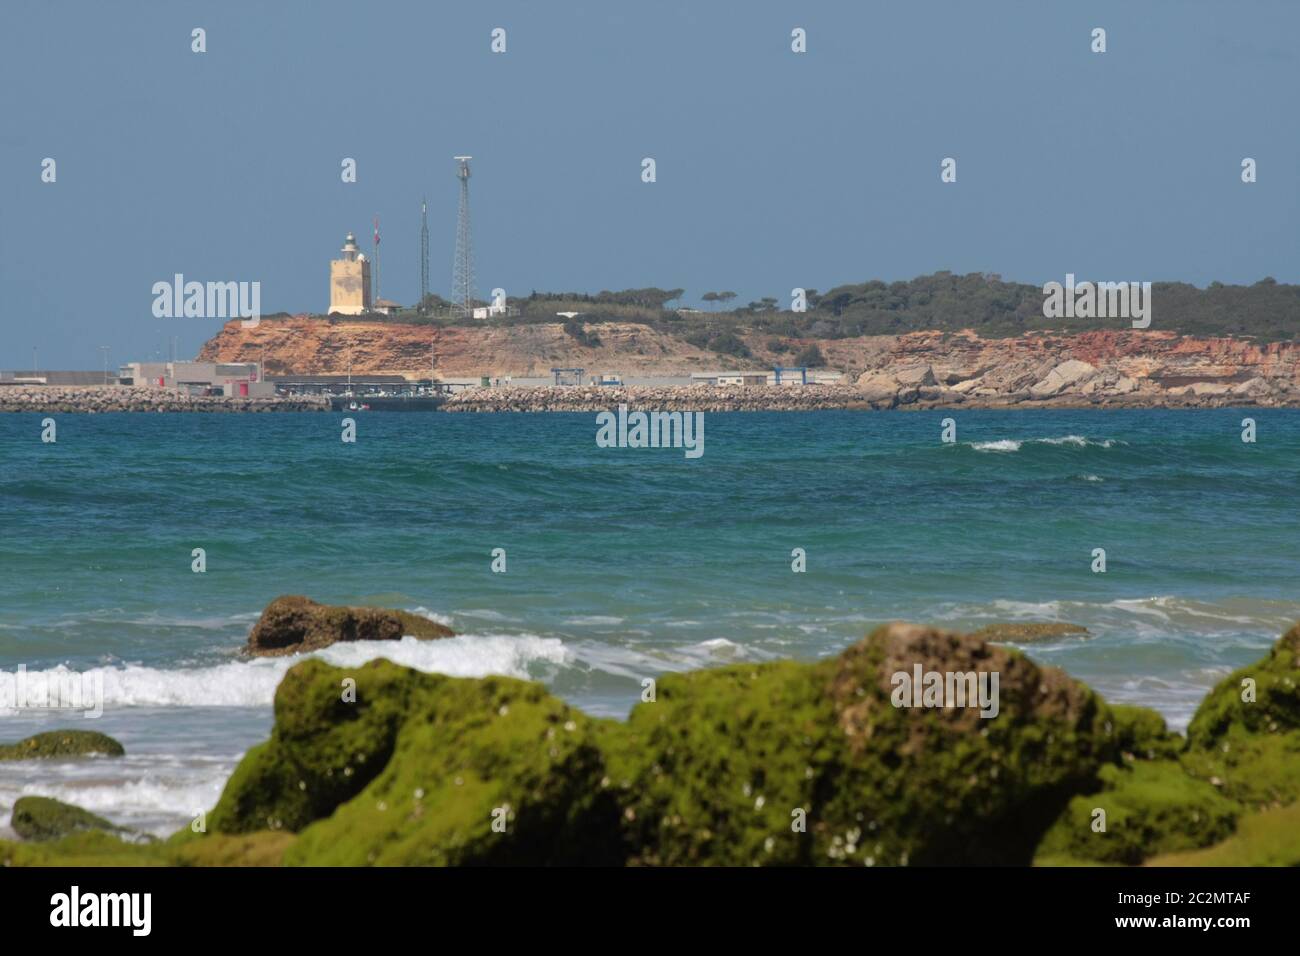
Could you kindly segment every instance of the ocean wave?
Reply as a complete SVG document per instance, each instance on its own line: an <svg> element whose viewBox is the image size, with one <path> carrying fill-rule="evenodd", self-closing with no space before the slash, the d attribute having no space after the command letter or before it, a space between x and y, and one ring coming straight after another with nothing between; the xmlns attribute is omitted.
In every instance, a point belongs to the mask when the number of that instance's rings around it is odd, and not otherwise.
<svg viewBox="0 0 1300 956"><path fill-rule="evenodd" d="M1057 446L1090 447L1109 448L1128 443L1113 439L1092 439L1078 434L1069 434L1064 436L1036 438L1019 440L1009 439L965 443L975 451L984 452L1010 453L1020 451L1025 444L1041 444Z"/></svg>
<svg viewBox="0 0 1300 956"><path fill-rule="evenodd" d="M26 672L29 685L44 678L51 683L74 675L97 684L102 678L105 707L181 706L252 707L269 705L285 672L301 660L314 656L337 666L353 667L381 657L421 671L459 677L481 677L490 674L533 679L542 671L569 663L572 657L561 640L533 635L481 635L428 641L405 637L397 641L339 643L308 655L243 660L203 667L167 669L135 665L92 668L75 672L63 665L45 670Z"/></svg>

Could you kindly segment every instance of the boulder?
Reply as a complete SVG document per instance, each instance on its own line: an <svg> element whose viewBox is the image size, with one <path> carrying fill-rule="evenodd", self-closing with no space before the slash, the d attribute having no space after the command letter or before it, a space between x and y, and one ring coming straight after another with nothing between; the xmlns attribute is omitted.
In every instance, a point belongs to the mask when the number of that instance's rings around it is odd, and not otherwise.
<svg viewBox="0 0 1300 956"><path fill-rule="evenodd" d="M125 752L123 746L113 738L99 732L74 730L57 730L37 734L13 744L0 744L0 761L96 755L111 756L123 756Z"/></svg>
<svg viewBox="0 0 1300 956"><path fill-rule="evenodd" d="M626 722L589 718L534 684L502 677L468 680L421 673L381 660L356 668L335 668L313 659L292 667L277 692L272 737L246 755L209 818L210 831L230 834L269 829L298 833L284 860L304 864L787 864L1028 863L1039 838L1074 794L1086 789L1121 744L1109 708L1086 687L1011 650L948 631L898 624L881 628L836 658L810 664L789 661L739 665L661 677L655 700L638 704ZM1000 676L998 714L982 719L976 709L894 706L895 675L914 668ZM357 702L343 702L339 688L345 676L357 680Z"/></svg>
<svg viewBox="0 0 1300 956"><path fill-rule="evenodd" d="M11 828L24 840L37 841L53 840L85 830L98 830L108 832L126 832L106 820L79 807L46 797L29 796L19 798L14 805L11 820Z"/></svg>
<svg viewBox="0 0 1300 956"><path fill-rule="evenodd" d="M437 639L455 636L451 629L418 615L403 611L380 608L323 605L302 596L278 596L265 609L249 635L245 653L254 656L275 656L309 652L338 642L394 640L407 636L423 639Z"/></svg>
<svg viewBox="0 0 1300 956"><path fill-rule="evenodd" d="M1300 840L1279 838L1300 807L1300 628L1294 627L1279 639L1267 657L1223 679L1203 701L1189 725L1186 739L1163 732L1163 721L1133 718L1128 708L1113 708L1122 760L1113 766L1102 768L1096 791L1075 797L1043 839L1036 863L1065 863L1213 862L1230 860L1249 865L1277 864L1300 865ZM1098 809L1106 811L1106 830L1099 831L1092 826Z"/></svg>
<svg viewBox="0 0 1300 956"><path fill-rule="evenodd" d="M856 386L864 399L875 404L885 404L893 406L898 392L898 384L891 376L876 372L864 372L857 380Z"/></svg>
<svg viewBox="0 0 1300 956"><path fill-rule="evenodd" d="M1086 362L1071 359L1052 368L1043 379L1029 389L1031 397L1038 399L1056 396L1069 389L1079 386L1097 373L1096 367Z"/></svg>
<svg viewBox="0 0 1300 956"><path fill-rule="evenodd" d="M898 369L893 376L896 382L901 386L916 387L935 386L937 382L933 369L929 364Z"/></svg>

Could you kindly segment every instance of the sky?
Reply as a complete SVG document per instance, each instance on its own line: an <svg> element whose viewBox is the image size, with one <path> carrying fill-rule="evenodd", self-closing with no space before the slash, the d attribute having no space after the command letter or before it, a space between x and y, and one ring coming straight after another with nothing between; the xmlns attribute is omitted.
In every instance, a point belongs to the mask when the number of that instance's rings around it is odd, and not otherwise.
<svg viewBox="0 0 1300 956"><path fill-rule="evenodd" d="M0 12L0 368L61 368L100 368L107 345L113 364L196 352L223 320L154 317L152 285L181 273L190 281L260 281L262 313L326 310L329 262L352 230L368 253L374 215L381 217L380 294L407 304L417 300L420 197L428 196L432 291L450 296L458 189L453 155L472 154L471 199L478 293L683 287L686 307L708 290L735 290L741 302L874 279L896 281L940 270L993 273L1037 285L1066 276L1109 281L1300 282L1299 2L1272 2L852 2L740 0L422 2L262 2L9 0ZM1256 160L1258 182L1241 183L1241 160ZM957 182L941 182L940 163L957 159ZM792 29L806 30L807 53L792 52ZM1092 30L1106 29L1106 53L1092 53ZM342 160L356 159L357 182L342 182ZM193 28L206 30L206 53L191 51ZM506 52L491 52L493 29L505 29ZM644 158L655 159L656 182L641 181ZM42 182L43 159L55 159L56 182Z"/></svg>

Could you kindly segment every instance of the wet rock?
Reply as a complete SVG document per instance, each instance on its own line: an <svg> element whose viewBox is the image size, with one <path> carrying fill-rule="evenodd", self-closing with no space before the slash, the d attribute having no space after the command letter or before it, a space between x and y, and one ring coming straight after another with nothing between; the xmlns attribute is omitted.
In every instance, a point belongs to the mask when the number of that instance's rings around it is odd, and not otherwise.
<svg viewBox="0 0 1300 956"><path fill-rule="evenodd" d="M99 732L74 730L56 730L37 734L13 744L0 744L0 761L96 755L109 756L123 756L125 752L123 746L113 738Z"/></svg>
<svg viewBox="0 0 1300 956"><path fill-rule="evenodd" d="M451 629L418 615L403 611L380 608L323 605L303 596L290 595L275 598L265 609L249 636L245 653L254 656L275 656L308 652L342 641L374 641L397 640L405 636L431 640L455 636Z"/></svg>
<svg viewBox="0 0 1300 956"><path fill-rule="evenodd" d="M1022 622L1018 623L1002 623L986 625L972 632L973 636L985 641L1007 643L1025 643L1072 636L1081 637L1090 635L1087 628L1079 625L1059 622L1045 622L1035 623Z"/></svg>
<svg viewBox="0 0 1300 956"><path fill-rule="evenodd" d="M79 807L46 797L29 796L18 799L14 805L11 821L11 828L24 840L37 841L53 840L75 833L88 830L122 833L127 832L108 821Z"/></svg>

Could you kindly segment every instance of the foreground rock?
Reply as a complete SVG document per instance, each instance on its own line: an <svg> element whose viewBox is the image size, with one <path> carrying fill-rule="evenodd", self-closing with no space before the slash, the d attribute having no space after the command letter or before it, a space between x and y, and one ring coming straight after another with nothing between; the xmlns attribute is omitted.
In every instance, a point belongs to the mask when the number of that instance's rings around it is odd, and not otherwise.
<svg viewBox="0 0 1300 956"><path fill-rule="evenodd" d="M108 821L79 807L46 797L31 796L18 799L14 805L10 826L22 839L34 841L53 840L88 830L122 833L128 832Z"/></svg>
<svg viewBox="0 0 1300 956"><path fill-rule="evenodd" d="M1018 653L958 633L891 624L834 659L816 663L747 664L663 677L655 701L638 704L627 723L586 717L532 683L501 677L466 680L416 672L380 659L358 668L334 668L314 659L291 668L277 692L272 739L247 754L208 820L212 832L296 831L285 862L308 864L651 864L1028 863L1042 831L1124 746L1109 709L1096 695L1058 670L1039 667ZM921 668L1000 675L998 717L983 720L974 709L900 708L891 703L892 675ZM337 689L346 676L357 681L358 702L344 704Z"/></svg>
<svg viewBox="0 0 1300 956"><path fill-rule="evenodd" d="M1280 862L1279 856L1287 856L1287 865L1300 865L1300 838L1283 836L1286 821L1294 820L1300 795L1300 624L1279 639L1266 658L1223 679L1204 700L1191 721L1185 741L1149 726L1137 734L1121 765L1103 769L1096 792L1076 797L1046 836L1040 849L1040 862L1076 862L1139 863L1154 856L1170 864L1237 860L1253 854L1257 865ZM1101 833L1094 827L1098 810L1105 811L1106 829ZM1222 841L1229 850L1194 852Z"/></svg>
<svg viewBox="0 0 1300 956"><path fill-rule="evenodd" d="M1206 699L1183 739L1147 709L1108 705L1085 686L1010 649L947 631L896 623L879 629L835 658L814 663L744 664L661 677L653 700L637 704L626 722L589 718L532 683L508 678L459 679L414 671L381 659L342 669L311 658L290 669L277 691L272 737L246 754L209 817L206 836L183 831L164 844L139 848L95 831L44 844L0 843L0 863L86 865L268 864L349 865L589 864L878 865L1066 863L1300 865L1300 669L1300 626L1287 633L1267 658L1226 678ZM895 707L896 674L920 672L999 676L998 713L984 718L972 707ZM338 690L346 677L356 680L357 700L347 704Z"/></svg>
<svg viewBox="0 0 1300 956"><path fill-rule="evenodd" d="M403 611L379 608L323 605L303 596L280 596L269 603L249 635L246 653L253 656L275 656L309 652L340 642L398 640L405 635L427 640L456 636L451 629L418 615Z"/></svg>
<svg viewBox="0 0 1300 956"><path fill-rule="evenodd" d="M95 755L112 756L124 756L125 750L119 742L104 734L90 731L68 730L56 730L35 735L13 744L0 744L0 761Z"/></svg>

